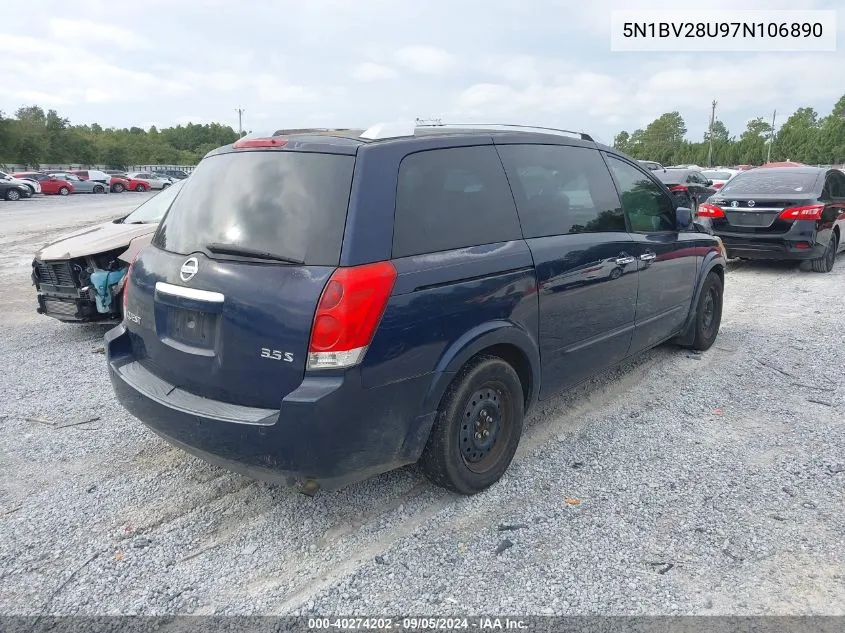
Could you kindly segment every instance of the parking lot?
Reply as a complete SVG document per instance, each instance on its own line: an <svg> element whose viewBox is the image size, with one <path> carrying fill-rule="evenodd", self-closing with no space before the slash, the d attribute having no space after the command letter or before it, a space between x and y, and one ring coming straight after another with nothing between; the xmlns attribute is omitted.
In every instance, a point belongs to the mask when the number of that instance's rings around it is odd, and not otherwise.
<svg viewBox="0 0 845 633"><path fill-rule="evenodd" d="M515 462L498 485L469 499L434 488L412 466L337 492L308 497L218 469L165 444L115 403L101 348L106 327L67 325L36 314L29 266L36 248L63 232L128 213L150 194L127 194L41 198L0 204L0 497L0 609L4 614L441 614L445 612L593 614L845 614L845 405L844 366L845 259L829 274L813 274L790 264L733 263L727 272L722 332L713 349L700 355L666 345L532 410Z"/></svg>

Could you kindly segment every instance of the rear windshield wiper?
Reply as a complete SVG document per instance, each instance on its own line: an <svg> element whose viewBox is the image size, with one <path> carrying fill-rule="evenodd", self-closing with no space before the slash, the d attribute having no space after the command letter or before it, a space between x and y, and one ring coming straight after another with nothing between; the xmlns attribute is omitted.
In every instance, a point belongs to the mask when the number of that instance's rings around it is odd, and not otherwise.
<svg viewBox="0 0 845 633"><path fill-rule="evenodd" d="M303 265L304 261L250 248L227 244L217 243L206 244L206 249L213 253L228 255L240 256L258 259L277 261L297 265Z"/></svg>

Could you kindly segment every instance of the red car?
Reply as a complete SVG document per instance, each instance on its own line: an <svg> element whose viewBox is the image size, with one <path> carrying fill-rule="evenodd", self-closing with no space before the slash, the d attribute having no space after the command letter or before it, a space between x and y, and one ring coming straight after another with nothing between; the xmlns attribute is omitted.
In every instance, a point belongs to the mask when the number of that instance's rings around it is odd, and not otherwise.
<svg viewBox="0 0 845 633"><path fill-rule="evenodd" d="M116 193L120 193L130 188L130 180L119 176L111 176L109 182L110 188L112 192Z"/></svg>
<svg viewBox="0 0 845 633"><path fill-rule="evenodd" d="M74 191L73 185L68 181L56 178L48 174L37 172L20 172L12 175L18 178L30 178L38 181L41 187L42 194L49 195L68 195Z"/></svg>
<svg viewBox="0 0 845 633"><path fill-rule="evenodd" d="M140 179L132 178L128 178L128 183L127 188L131 191L143 192L151 190L151 185L148 181Z"/></svg>

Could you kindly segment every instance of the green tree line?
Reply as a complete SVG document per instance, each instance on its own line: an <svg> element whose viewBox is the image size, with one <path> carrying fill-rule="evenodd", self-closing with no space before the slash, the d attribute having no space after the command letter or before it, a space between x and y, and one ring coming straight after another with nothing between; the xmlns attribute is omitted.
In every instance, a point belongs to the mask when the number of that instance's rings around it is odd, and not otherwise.
<svg viewBox="0 0 845 633"><path fill-rule="evenodd" d="M738 136L732 135L722 121L716 119L712 127L712 157L709 129L700 142L686 140L686 124L678 111L663 114L643 129L638 129L631 133L622 130L614 139L614 147L638 159L651 160L664 164L731 165L747 164L758 165L766 162L772 137L771 158L772 162L789 160L809 164L845 164L845 95L838 100L829 116L821 117L812 107L799 108L773 133L771 123L760 117L748 121L746 129Z"/></svg>
<svg viewBox="0 0 845 633"><path fill-rule="evenodd" d="M218 124L189 124L157 130L154 126L146 130L136 127L119 129L103 127L95 123L90 125L75 125L52 109L45 111L36 105L19 108L13 117L7 117L0 111L0 164L23 164L35 169L43 164L104 165L118 169L133 165L154 164L187 165L196 164L209 150L236 141L239 135L231 127Z"/></svg>

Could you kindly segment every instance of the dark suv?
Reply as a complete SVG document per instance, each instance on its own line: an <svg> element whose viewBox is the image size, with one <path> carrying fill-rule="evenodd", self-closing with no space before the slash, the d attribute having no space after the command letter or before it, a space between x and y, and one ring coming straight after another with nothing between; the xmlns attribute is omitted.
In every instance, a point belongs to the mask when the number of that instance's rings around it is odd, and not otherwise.
<svg viewBox="0 0 845 633"><path fill-rule="evenodd" d="M720 324L725 263L719 240L693 226L689 209L675 207L667 187L635 161L582 135L499 126L467 127L436 125L390 130L308 132L240 141L209 153L191 175L164 218L150 246L140 252L127 275L123 323L105 336L111 380L121 403L166 440L210 461L261 479L289 484L305 491L335 488L418 460L431 481L468 495L497 482L508 466L520 440L524 413L535 403L667 340L704 351L714 343Z"/></svg>

